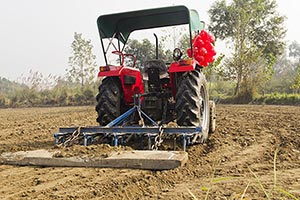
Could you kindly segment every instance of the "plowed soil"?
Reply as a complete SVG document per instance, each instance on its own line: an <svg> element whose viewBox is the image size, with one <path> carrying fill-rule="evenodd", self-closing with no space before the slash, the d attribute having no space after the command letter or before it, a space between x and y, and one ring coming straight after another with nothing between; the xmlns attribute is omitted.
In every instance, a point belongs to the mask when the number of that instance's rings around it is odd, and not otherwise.
<svg viewBox="0 0 300 200"><path fill-rule="evenodd" d="M217 131L211 135L207 143L188 147L189 161L185 166L173 170L165 171L134 170L126 169L60 168L24 167L0 165L0 199L173 199L248 199L300 199L300 107L274 106L255 106L217 105ZM4 109L0 110L0 153L39 149L55 149L53 134L62 126L74 126L97 125L95 121L96 115L93 107L65 107L61 108L46 108ZM107 145L93 145L86 147L77 145L63 149L66 155L75 153L104 155L114 149ZM132 147L117 147L127 149Z"/></svg>

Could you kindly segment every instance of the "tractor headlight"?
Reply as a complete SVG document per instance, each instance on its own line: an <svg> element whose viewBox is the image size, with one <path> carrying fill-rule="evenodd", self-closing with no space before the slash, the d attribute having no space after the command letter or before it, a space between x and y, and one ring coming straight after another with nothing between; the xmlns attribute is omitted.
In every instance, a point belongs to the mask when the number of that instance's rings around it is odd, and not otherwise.
<svg viewBox="0 0 300 200"><path fill-rule="evenodd" d="M179 48L175 48L173 52L173 58L175 61L179 61L181 59L182 53L180 49Z"/></svg>

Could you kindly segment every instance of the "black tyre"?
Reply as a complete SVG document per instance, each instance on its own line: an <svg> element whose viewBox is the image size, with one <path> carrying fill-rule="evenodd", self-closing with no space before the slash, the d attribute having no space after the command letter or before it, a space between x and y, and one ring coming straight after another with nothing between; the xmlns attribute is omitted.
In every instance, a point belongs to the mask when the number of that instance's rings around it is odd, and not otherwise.
<svg viewBox="0 0 300 200"><path fill-rule="evenodd" d="M183 74L178 79L177 83L176 104L177 124L180 126L198 126L202 127L202 131L203 135L199 138L197 135L194 137L193 142L204 142L208 138L209 124L209 100L206 81L205 77L203 73L195 70L196 71L187 72Z"/></svg>
<svg viewBox="0 0 300 200"><path fill-rule="evenodd" d="M96 95L97 104L96 108L95 108L98 114L97 121L100 125L104 126L106 125L122 114L122 110L121 108L123 100L123 94L121 86L120 81L118 78L112 77L108 77L103 80L101 85L99 87L99 92L97 96Z"/></svg>
<svg viewBox="0 0 300 200"><path fill-rule="evenodd" d="M214 133L216 129L216 109L215 102L211 100L209 101L210 115L209 129L209 133Z"/></svg>

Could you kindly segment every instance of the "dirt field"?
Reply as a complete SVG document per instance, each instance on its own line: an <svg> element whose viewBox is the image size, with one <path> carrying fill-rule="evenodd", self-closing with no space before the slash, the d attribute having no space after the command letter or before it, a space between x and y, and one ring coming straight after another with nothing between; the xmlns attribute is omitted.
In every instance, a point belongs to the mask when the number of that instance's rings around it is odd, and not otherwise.
<svg viewBox="0 0 300 200"><path fill-rule="evenodd" d="M244 199L300 199L300 107L272 106L241 106L217 105L217 132L211 135L207 144L188 147L189 161L185 166L169 171L158 171L115 169L62 168L18 167L14 166L0 165L0 199L173 199L241 199L243 194ZM0 153L10 151L29 150L42 148L53 149L54 145L53 133L61 126L82 125L96 125L95 121L96 115L93 107L67 107L65 108L46 108L8 109L0 110ZM93 145L88 147L75 146L65 150L71 152L75 149L81 152L89 152L102 154L113 149L107 145L97 146ZM278 152L276 162L276 174L274 177L274 157L276 149Z"/></svg>

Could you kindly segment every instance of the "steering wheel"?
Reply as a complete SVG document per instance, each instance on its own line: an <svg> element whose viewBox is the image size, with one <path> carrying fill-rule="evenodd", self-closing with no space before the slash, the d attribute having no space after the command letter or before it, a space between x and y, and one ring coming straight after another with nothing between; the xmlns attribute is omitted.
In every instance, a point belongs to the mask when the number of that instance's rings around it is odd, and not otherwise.
<svg viewBox="0 0 300 200"><path fill-rule="evenodd" d="M124 54L123 52L119 51L112 51L112 53L117 55L121 56L121 64L123 67L124 63L124 58L127 57L132 57L133 59L133 63L132 67L134 68L136 63L136 56L133 54Z"/></svg>

